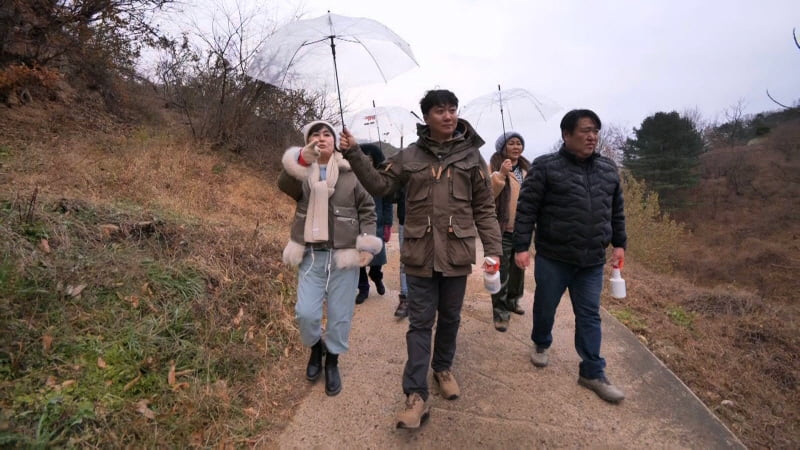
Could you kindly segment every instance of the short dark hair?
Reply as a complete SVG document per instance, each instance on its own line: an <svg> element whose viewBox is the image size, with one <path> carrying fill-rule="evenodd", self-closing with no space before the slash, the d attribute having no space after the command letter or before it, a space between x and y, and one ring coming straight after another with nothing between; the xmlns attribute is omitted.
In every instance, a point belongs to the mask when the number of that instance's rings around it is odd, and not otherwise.
<svg viewBox="0 0 800 450"><path fill-rule="evenodd" d="M565 114L561 121L560 126L562 133L567 133L571 135L575 130L580 119L585 118L591 119L597 125L598 131L602 126L601 121L598 115L594 112L588 109L573 109Z"/></svg>
<svg viewBox="0 0 800 450"><path fill-rule="evenodd" d="M427 115L431 108L438 106L453 106L458 107L459 102L458 99L453 92L441 89L443 90L431 90L427 91L424 97L420 101L420 105L423 115Z"/></svg>

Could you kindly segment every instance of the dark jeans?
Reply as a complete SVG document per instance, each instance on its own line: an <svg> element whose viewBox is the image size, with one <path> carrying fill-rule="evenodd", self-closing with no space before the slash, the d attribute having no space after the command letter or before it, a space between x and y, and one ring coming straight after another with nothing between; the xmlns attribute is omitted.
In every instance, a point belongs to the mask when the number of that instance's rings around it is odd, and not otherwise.
<svg viewBox="0 0 800 450"><path fill-rule="evenodd" d="M517 266L514 260L515 252L513 249L513 233L509 232L504 232L502 236L502 253L500 264L500 271L501 289L497 293L492 295L493 315L494 320L502 319L508 322L511 312L517 309L519 300L524 294L524 271Z"/></svg>
<svg viewBox="0 0 800 450"><path fill-rule="evenodd" d="M452 365L456 349L456 341L467 280L467 276L445 277L437 271L432 278L427 278L407 275L408 293L407 299L409 326L406 336L408 358L404 370L402 383L403 391L406 395L416 392L427 400L428 396L427 376L429 363L435 372L449 370ZM431 339L434 322L436 323L436 331L434 341L433 359L431 361Z"/></svg>
<svg viewBox="0 0 800 450"><path fill-rule="evenodd" d="M601 340L600 297L602 287L603 265L580 267L546 258L536 254L535 259L534 274L536 284L533 311L533 328L531 337L535 345L548 349L552 343L552 331L556 309L564 292L568 288L575 318L575 335L574 342L575 348L582 360L579 367L580 376L591 379L604 376L605 361L600 355Z"/></svg>
<svg viewBox="0 0 800 450"><path fill-rule="evenodd" d="M374 283L381 281L383 277L381 266L370 266L369 274L364 266L360 268L359 273L358 290L368 296L370 288L369 279L373 280Z"/></svg>

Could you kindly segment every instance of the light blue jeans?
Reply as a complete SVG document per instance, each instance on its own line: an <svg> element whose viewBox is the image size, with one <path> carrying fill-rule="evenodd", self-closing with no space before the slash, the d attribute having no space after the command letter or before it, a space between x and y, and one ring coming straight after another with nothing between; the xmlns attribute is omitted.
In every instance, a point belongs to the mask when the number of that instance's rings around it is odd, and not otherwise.
<svg viewBox="0 0 800 450"><path fill-rule="evenodd" d="M297 299L295 311L302 342L305 346L311 347L322 338L323 301L327 300L327 323L324 341L328 351L334 354L340 354L347 351L352 319L355 305L353 295L357 287L359 272L358 268L335 268L333 258L333 251L325 250L313 250L307 248L299 268L298 276Z"/></svg>
<svg viewBox="0 0 800 450"><path fill-rule="evenodd" d="M408 289L406 276L404 264L401 262L399 267L400 287L400 295L406 297L408 293ZM400 250L402 248L404 236L404 225L399 225L398 238Z"/></svg>

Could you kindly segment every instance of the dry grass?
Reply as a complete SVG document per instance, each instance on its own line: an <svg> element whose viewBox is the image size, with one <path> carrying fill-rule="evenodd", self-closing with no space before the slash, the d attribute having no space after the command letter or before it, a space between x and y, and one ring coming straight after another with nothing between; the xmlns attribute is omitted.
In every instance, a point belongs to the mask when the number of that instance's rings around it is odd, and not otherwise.
<svg viewBox="0 0 800 450"><path fill-rule="evenodd" d="M800 131L800 122L782 124L756 145L713 150L704 156L702 184L692 193L693 205L675 216L691 232L671 233L672 228L646 221L630 229L630 246L649 255L632 258L638 264L627 266L628 296L625 300L604 299L612 313L643 338L647 345L751 448L794 448L800 440L800 342L797 336L800 308L796 301L796 293L800 287L800 199L800 151L795 139ZM626 212L646 211L646 207L631 209L628 189L626 193ZM653 262L670 262L672 275L666 275L662 265ZM652 251L663 252L653 259Z"/></svg>
<svg viewBox="0 0 800 450"><path fill-rule="evenodd" d="M296 383L299 362L297 336L293 318L294 275L280 264L280 252L286 241L292 206L275 188L274 173L249 166L246 161L209 151L168 126L131 128L84 109L72 116L61 106L51 105L49 110L22 108L0 115L0 237L2 336L0 343L1 441L4 445L137 446L238 446L267 445L289 418L299 396L305 395L307 385ZM70 294L80 285L86 286L78 296Z"/></svg>

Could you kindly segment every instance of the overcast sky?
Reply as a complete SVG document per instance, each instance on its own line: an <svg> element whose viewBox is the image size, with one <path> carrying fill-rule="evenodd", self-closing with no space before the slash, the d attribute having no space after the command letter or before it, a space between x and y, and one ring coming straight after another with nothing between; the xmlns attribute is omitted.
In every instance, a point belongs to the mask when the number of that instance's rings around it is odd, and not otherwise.
<svg viewBox="0 0 800 450"><path fill-rule="evenodd" d="M454 91L463 104L478 96L503 88L523 88L556 101L564 108L545 124L515 119L515 127L526 135L526 156L532 157L549 150L559 137L558 122L567 109L586 107L595 110L606 124L615 124L628 128L638 127L644 118L659 111L698 109L707 120L724 120L724 111L743 98L746 112L753 113L779 108L765 96L765 89L782 102L793 103L800 98L800 51L792 41L792 28L800 28L800 2L796 0L735 0L613 1L591 2L575 0L411 0L397 1L361 0L307 0L300 2L283 0L266 4L287 11L299 4L307 19L330 12L374 19L389 27L409 43L420 66L385 83L347 90L344 95L352 110L369 106L373 100L380 106L399 105L419 112L418 101L427 89L444 88ZM495 128L486 126L478 130L487 142L493 143L500 131L499 122Z"/></svg>

